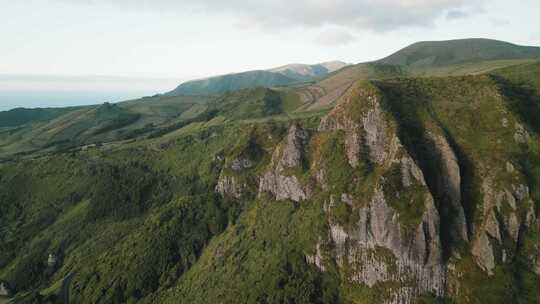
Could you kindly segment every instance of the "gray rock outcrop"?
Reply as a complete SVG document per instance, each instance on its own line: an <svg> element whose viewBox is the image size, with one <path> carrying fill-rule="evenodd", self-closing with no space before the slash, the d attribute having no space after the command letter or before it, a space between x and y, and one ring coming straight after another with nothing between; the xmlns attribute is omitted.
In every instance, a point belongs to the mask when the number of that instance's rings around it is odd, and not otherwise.
<svg viewBox="0 0 540 304"><path fill-rule="evenodd" d="M367 147L370 160L374 163L383 164L388 157L388 149L391 139L388 135L388 126L380 106L380 97L373 93L366 91L349 95L344 102L338 105L326 116L321 121L319 127L319 131L324 131L343 130L345 133L345 145L347 157L350 165L354 168L358 166L360 155L363 148ZM362 102L367 103L367 107L364 111L360 118L351 117L348 112L347 107L352 103L359 102L356 95L362 95Z"/></svg>
<svg viewBox="0 0 540 304"><path fill-rule="evenodd" d="M514 141L519 144L525 144L529 142L530 138L530 136L526 129L525 130L524 126L518 123L516 123L515 126Z"/></svg>
<svg viewBox="0 0 540 304"><path fill-rule="evenodd" d="M272 160L270 166L270 170L263 174L259 181L259 192L268 192L274 195L276 200L284 200L288 199L299 202L308 198L310 193L310 189L302 184L297 176L289 171L296 169L302 169L304 149L308 136L307 132L294 123L289 129L285 142L279 145L275 150L272 156Z"/></svg>
<svg viewBox="0 0 540 304"><path fill-rule="evenodd" d="M219 193L224 197L231 197L239 200L247 187L247 184L240 182L240 179L237 175L248 169L252 168L254 166L253 162L249 159L245 157L240 156L233 159L228 165L229 170L222 170L215 188L215 191ZM225 157L218 155L215 159L217 163L223 163Z"/></svg>
<svg viewBox="0 0 540 304"><path fill-rule="evenodd" d="M348 267L346 271L351 274L351 280L371 287L378 283L395 283L399 286L385 303L411 303L418 295L428 292L441 296L445 293L446 269L442 261L442 251L439 235L440 221L438 212L433 202L433 198L427 192L425 199L425 210L421 222L416 228L413 236L409 238L404 235L399 222L399 214L387 204L383 191L378 189L374 194L372 199L368 206L359 210L359 220L351 230L335 223L330 223L330 236L335 245L337 266L341 268Z"/></svg>
<svg viewBox="0 0 540 304"><path fill-rule="evenodd" d="M0 296L7 297L10 295L10 291L7 286L7 284L3 282L0 282Z"/></svg>
<svg viewBox="0 0 540 304"><path fill-rule="evenodd" d="M245 185L238 182L236 177L231 175L226 175L222 173L219 178L216 187L216 191L224 197L230 197L238 199L241 198Z"/></svg>
<svg viewBox="0 0 540 304"><path fill-rule="evenodd" d="M514 185L507 185L512 190L507 189L497 190L491 178L486 178L482 184L483 200L483 213L482 220L473 242L472 253L475 258L477 264L490 275L492 275L495 267L498 262L506 263L508 254L516 254L516 244L518 243L521 233L535 221L534 203L529 197L529 191L528 187L522 184ZM514 243L513 247L508 247L508 243L504 243L503 239L510 239ZM513 169L511 173L517 173Z"/></svg>
<svg viewBox="0 0 540 304"><path fill-rule="evenodd" d="M467 223L464 209L462 204L461 185L461 175L458 160L453 150L447 141L443 136L428 132L427 135L428 140L432 142L432 146L435 154L438 160L440 173L438 175L436 195L439 202L439 209L442 216L449 220L450 237L455 241L468 240L467 227Z"/></svg>

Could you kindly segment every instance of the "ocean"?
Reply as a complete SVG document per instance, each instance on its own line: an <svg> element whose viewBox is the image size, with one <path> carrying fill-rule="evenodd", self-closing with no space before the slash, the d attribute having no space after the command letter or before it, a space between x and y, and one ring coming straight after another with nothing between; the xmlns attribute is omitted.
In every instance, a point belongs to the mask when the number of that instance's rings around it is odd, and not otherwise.
<svg viewBox="0 0 540 304"><path fill-rule="evenodd" d="M32 108L61 107L100 104L106 102L112 103L126 100L135 99L145 96L153 95L157 92L141 91L119 92L99 92L77 91L0 91L0 111L6 111L17 107Z"/></svg>

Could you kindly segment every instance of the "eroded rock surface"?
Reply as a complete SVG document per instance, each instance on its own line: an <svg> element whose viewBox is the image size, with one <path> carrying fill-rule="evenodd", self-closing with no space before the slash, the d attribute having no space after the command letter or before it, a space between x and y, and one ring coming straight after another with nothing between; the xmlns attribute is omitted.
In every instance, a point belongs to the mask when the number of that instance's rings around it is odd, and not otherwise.
<svg viewBox="0 0 540 304"><path fill-rule="evenodd" d="M386 303L410 303L417 295L429 292L442 296L445 292L446 270L442 260L442 251L439 235L440 221L438 212L430 195L426 193L425 202L425 210L421 222L414 231L413 236L406 236L403 232L399 222L399 215L387 203L382 190L378 189L374 194L372 199L368 206L359 210L359 220L351 230L334 223L330 223L330 234L336 248L336 260L339 267L348 267L347 272L351 274L351 281L365 284L371 287L378 283L396 283L400 286Z"/></svg>
<svg viewBox="0 0 540 304"><path fill-rule="evenodd" d="M244 185L238 182L236 177L231 175L226 175L222 173L220 177L216 186L216 191L223 196L229 196L237 199L241 198Z"/></svg>
<svg viewBox="0 0 540 304"><path fill-rule="evenodd" d="M259 179L259 192L269 192L273 194L278 201L283 200L290 199L298 202L304 200L309 197L310 191L308 187L303 185L297 176L290 172L295 169L302 169L304 149L308 136L307 132L294 123L289 130L285 142L276 148L273 154L270 169Z"/></svg>
<svg viewBox="0 0 540 304"><path fill-rule="evenodd" d="M242 172L251 168L254 166L253 162L248 158L239 156L232 160L228 166L228 170L222 170L216 186L215 191L219 193L224 197L231 197L239 200L247 187L247 183L242 183L237 175L242 173ZM215 158L221 163L224 161L224 157L220 155Z"/></svg>
<svg viewBox="0 0 540 304"><path fill-rule="evenodd" d="M467 229L467 223L464 209L462 204L461 183L461 175L458 160L453 150L448 142L443 136L428 132L427 137L432 143L432 147L434 148L434 152L438 159L440 173L438 174L437 187L437 195L439 202L439 209L442 216L449 220L450 235L454 241L468 240Z"/></svg>
<svg viewBox="0 0 540 304"><path fill-rule="evenodd" d="M525 144L529 142L530 138L530 136L526 129L525 130L524 126L518 123L516 123L515 126L514 141L519 144Z"/></svg>
<svg viewBox="0 0 540 304"><path fill-rule="evenodd" d="M365 146L368 150L370 160L375 163L382 164L387 159L389 151L390 139L388 135L388 126L381 109L380 100L380 96L369 90L359 90L351 93L342 103L337 105L329 114L322 119L319 127L319 131L326 131L341 130L345 131L345 144L347 157L350 165L354 168L358 166L360 154ZM360 103L358 102L366 103L367 106L362 113L357 113L360 117L351 116L348 109L353 103Z"/></svg>
<svg viewBox="0 0 540 304"><path fill-rule="evenodd" d="M10 295L10 292L7 286L4 282L0 282L0 296L2 296L6 297Z"/></svg>
<svg viewBox="0 0 540 304"><path fill-rule="evenodd" d="M478 265L491 276L498 261L502 263L507 262L507 254L515 254L516 246L519 240L521 233L535 221L534 202L529 199L529 191L528 187L522 184L514 185L508 185L506 189L497 190L491 178L486 178L483 183L482 189L484 197L483 204L483 212L482 221L473 242L472 252ZM508 239L512 240L514 245L510 248L505 247L504 239ZM516 173L515 169L510 173Z"/></svg>

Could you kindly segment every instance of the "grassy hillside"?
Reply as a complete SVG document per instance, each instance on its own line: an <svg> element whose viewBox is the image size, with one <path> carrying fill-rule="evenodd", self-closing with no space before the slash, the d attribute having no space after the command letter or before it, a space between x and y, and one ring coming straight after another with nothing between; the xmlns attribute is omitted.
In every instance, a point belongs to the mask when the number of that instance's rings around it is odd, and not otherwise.
<svg viewBox="0 0 540 304"><path fill-rule="evenodd" d="M389 303L540 303L540 67L540 62L502 61L498 70L492 60L454 65L457 75L477 69L475 75L446 76L442 68L438 77L411 77L411 69L398 65L371 63L350 66L310 83L277 88L260 87L236 90L212 97L160 95L122 103L80 108L43 121L23 119L24 124L0 129L0 152L11 157L0 164L0 282L7 285L14 303L325 303L366 304ZM483 64L490 73L479 73Z"/></svg>
<svg viewBox="0 0 540 304"><path fill-rule="evenodd" d="M67 113L75 110L78 108L43 108L33 109L18 108L7 111L0 112L0 128L13 127L23 125L28 123L48 121Z"/></svg>
<svg viewBox="0 0 540 304"><path fill-rule="evenodd" d="M0 112L0 115L9 115L15 119L22 122L25 116L19 114L29 111L39 113L50 111L56 115L46 120L41 118L13 127L0 128L0 157L11 157L17 154L31 154L35 152L52 152L60 150L67 150L91 144L98 144L136 138L155 131L160 126L178 120L191 119L207 109L205 105L211 98L204 96L159 96L147 97L137 100L123 102L116 104L108 104L76 108L22 110L18 112Z"/></svg>
<svg viewBox="0 0 540 304"><path fill-rule="evenodd" d="M423 66L435 66L461 64L483 61L500 60L527 59L540 58L540 47L521 46L501 41L485 39L461 39L463 40L433 41L419 42L411 45L379 61L379 62L389 64L418 67Z"/></svg>
<svg viewBox="0 0 540 304"><path fill-rule="evenodd" d="M267 70L261 70L244 72L212 77L204 79L189 81L181 84L174 90L166 94L173 96L178 95L216 95L228 92L244 89L260 87L264 87L269 88L288 85L293 83L311 80L323 77L346 66L346 63L336 61L334 62L329 62L312 65L298 64L293 64Z"/></svg>
<svg viewBox="0 0 540 304"><path fill-rule="evenodd" d="M405 73L401 67L392 65L372 63L363 63L361 64L351 65L330 74L322 79L309 83L284 89L290 94L289 99L295 99L296 111L317 110L331 108L340 97L344 95L354 82L360 79L381 79L405 76Z"/></svg>
<svg viewBox="0 0 540 304"><path fill-rule="evenodd" d="M174 90L168 93L168 95L215 95L227 92L248 88L252 88L260 86L267 87L282 86L297 81L282 74L266 71L249 71L249 72L213 77L201 80L196 80L183 83Z"/></svg>

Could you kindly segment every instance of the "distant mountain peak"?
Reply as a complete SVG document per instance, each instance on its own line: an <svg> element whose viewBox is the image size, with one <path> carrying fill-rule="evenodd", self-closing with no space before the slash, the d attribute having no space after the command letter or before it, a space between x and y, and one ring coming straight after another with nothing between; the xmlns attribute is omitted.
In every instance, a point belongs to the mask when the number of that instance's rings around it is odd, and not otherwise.
<svg viewBox="0 0 540 304"><path fill-rule="evenodd" d="M350 64L339 61L330 61L312 65L304 64L290 64L267 70L257 70L211 77L203 79L194 80L183 83L174 90L167 94L172 95L209 95L220 94L228 91L232 91L260 86L267 87L281 86L300 81L306 81L325 76Z"/></svg>
<svg viewBox="0 0 540 304"><path fill-rule="evenodd" d="M267 70L272 72L284 74L286 76L294 78L299 80L303 80L306 78L323 76L329 73L331 73L351 64L340 61L329 61L325 62L311 65L305 64L290 64Z"/></svg>

